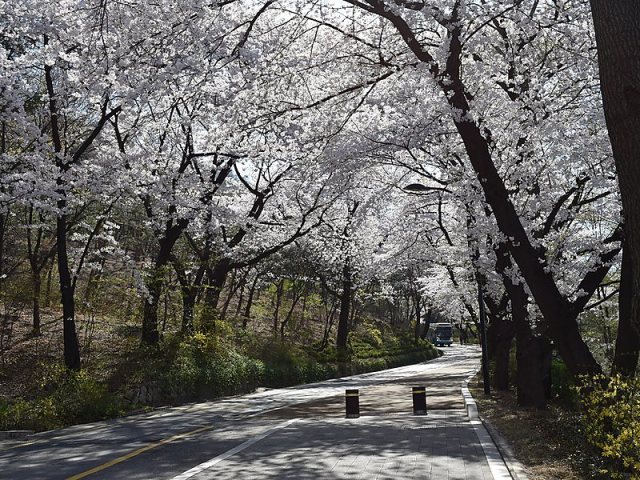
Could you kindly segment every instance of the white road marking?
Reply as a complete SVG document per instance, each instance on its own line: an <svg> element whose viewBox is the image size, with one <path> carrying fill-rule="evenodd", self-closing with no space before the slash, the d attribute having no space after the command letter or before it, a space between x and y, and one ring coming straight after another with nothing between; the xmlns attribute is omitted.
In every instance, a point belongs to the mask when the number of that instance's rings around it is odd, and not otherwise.
<svg viewBox="0 0 640 480"><path fill-rule="evenodd" d="M189 479L219 463L258 442L270 435L276 431L284 428L299 420L298 418L289 420L274 427L221 454L207 461L202 463L179 475L172 478L171 480L185 480Z"/></svg>

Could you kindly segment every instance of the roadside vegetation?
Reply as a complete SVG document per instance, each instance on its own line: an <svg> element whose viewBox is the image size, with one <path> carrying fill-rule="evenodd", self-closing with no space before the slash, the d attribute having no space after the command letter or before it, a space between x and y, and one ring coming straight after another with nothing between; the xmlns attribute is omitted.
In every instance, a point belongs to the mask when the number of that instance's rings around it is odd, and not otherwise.
<svg viewBox="0 0 640 480"><path fill-rule="evenodd" d="M80 372L69 370L53 355L54 351L42 346L42 336L35 337L29 333L15 339L2 372L3 395L0 401L0 430L25 429L40 431L115 417L156 407L211 399L254 391L258 387L273 388L294 385L421 362L437 357L438 351L427 341L414 337L412 328L408 330L363 317L355 327L346 350L340 351L333 345L322 346L320 340L307 346L296 339L283 340L268 334L260 334L242 328L243 318L216 322L216 333L196 333L189 335L166 331L158 348L140 347L136 329L119 327L105 331L94 331L95 340L85 352L90 359ZM43 329L43 335L57 336L47 330L48 321ZM31 361L28 370L20 366ZM306 332L307 338L312 339L312 332Z"/></svg>
<svg viewBox="0 0 640 480"><path fill-rule="evenodd" d="M598 457L589 447L580 431L579 412L551 401L547 409L523 408L518 406L515 392L492 390L490 397L484 396L481 378L470 384L470 389L478 404L480 416L491 423L511 446L515 458L523 465L529 478L539 480L581 480L590 478Z"/></svg>
<svg viewBox="0 0 640 480"><path fill-rule="evenodd" d="M489 396L484 395L482 376L478 374L470 384L471 391L478 404L481 417L490 422L509 443L517 460L521 462L530 478L538 480L580 480L639 479L640 474L640 384L637 379L625 379L620 376L573 379L561 360L554 359L551 369L550 398L546 409L524 408L518 406L516 384L508 390L492 390Z"/></svg>

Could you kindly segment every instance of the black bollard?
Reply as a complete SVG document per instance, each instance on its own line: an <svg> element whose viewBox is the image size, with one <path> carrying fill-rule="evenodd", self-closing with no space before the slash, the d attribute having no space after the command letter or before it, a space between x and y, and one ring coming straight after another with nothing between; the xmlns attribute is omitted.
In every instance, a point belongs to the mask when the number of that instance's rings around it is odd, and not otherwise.
<svg viewBox="0 0 640 480"><path fill-rule="evenodd" d="M425 387L412 387L413 395L413 411L414 415L426 415L427 411L426 402L426 392Z"/></svg>
<svg viewBox="0 0 640 480"><path fill-rule="evenodd" d="M349 390L349 389L345 391L346 413L346 418L357 418L360 416L359 407L359 390L355 389Z"/></svg>

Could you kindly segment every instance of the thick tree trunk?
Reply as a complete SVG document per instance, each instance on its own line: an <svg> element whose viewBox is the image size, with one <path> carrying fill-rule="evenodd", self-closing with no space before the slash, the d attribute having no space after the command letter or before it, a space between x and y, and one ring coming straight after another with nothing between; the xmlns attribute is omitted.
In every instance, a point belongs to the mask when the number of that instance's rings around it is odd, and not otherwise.
<svg viewBox="0 0 640 480"><path fill-rule="evenodd" d="M492 158L488 141L483 135L476 121L472 119L472 112L467 101L466 88L460 77L461 54L462 48L459 31L455 29L451 39L449 62L446 67L451 78L451 85L442 84L442 88L450 93L449 102L451 106L460 110L464 115L454 119L454 123L465 146L466 151L501 232L509 238L508 247L529 287L538 306L544 317L558 349L570 371L575 375L600 373L601 369L580 334L577 317L580 312L561 294L546 263L545 257L540 255L531 242L510 199L509 194Z"/></svg>
<svg viewBox="0 0 640 480"><path fill-rule="evenodd" d="M349 327L350 312L352 296L352 290L351 271L349 266L345 265L343 269L343 279L342 292L340 295L340 312L338 322L336 342L336 347L340 350L345 350L347 346Z"/></svg>
<svg viewBox="0 0 640 480"><path fill-rule="evenodd" d="M558 349L570 371L575 375L600 373L601 369L581 337L577 322L578 310L563 297L555 283L545 258L534 248L511 200L505 185L493 161L489 141L485 138L468 102L469 95L465 84L462 79L462 27L459 22L451 22L448 34L448 55L445 64L439 64L420 42L412 28L399 13L386 7L384 2L368 2L368 9L389 20L418 59L426 65L446 97L455 114L452 119L463 143L468 157L502 234L510 239L508 247L531 291L535 300L545 319ZM625 0L627 4L631 5L630 0Z"/></svg>
<svg viewBox="0 0 640 480"><path fill-rule="evenodd" d="M620 301L624 304L630 301L625 296L631 295L630 308L623 306L625 313L621 310L619 330L623 335L617 335L621 342L619 357L617 345L615 370L626 375L633 375L637 365L637 346L635 356L624 354L633 346L624 344L637 342L640 335L640 191L638 187L640 183L640 3L636 0L590 0L597 43L600 74L600 84L603 96L604 110L615 161L623 208L625 241L629 251L627 269L631 271L631 288L620 289Z"/></svg>
<svg viewBox="0 0 640 480"><path fill-rule="evenodd" d="M56 192L59 197L57 201L58 214L56 221L56 231L59 284L61 292L61 300L63 311L63 332L64 358L66 367L73 370L80 370L81 364L79 346L76 330L75 318L74 283L69 268L67 246L67 217L66 213L67 203L64 175L70 167L68 163L64 163L61 154L63 153L59 122L59 116L57 108L57 97L54 89L51 65L44 65L45 79L49 100L49 108L51 135L56 156L55 163L59 173L56 183ZM44 41L48 45L48 38L45 34Z"/></svg>
<svg viewBox="0 0 640 480"><path fill-rule="evenodd" d="M495 363L494 374L492 380L493 387L499 390L509 390L509 365L512 342L515 332L513 322L508 320L501 315L497 315L492 322L492 328L494 337L493 344L493 359Z"/></svg>
<svg viewBox="0 0 640 480"><path fill-rule="evenodd" d="M536 338L533 333L529 322L528 307L529 300L523 284L514 284L508 274L513 268L511 257L505 245L500 243L496 249L496 270L501 275L503 284L511 305L512 322L504 322L510 324L505 333L501 337L511 345L514 333L516 338L516 362L517 370L516 377L517 399L518 405L525 407L545 408L547 396L545 390L545 383L543 357L544 351L543 347L544 343L543 338Z"/></svg>
<svg viewBox="0 0 640 480"><path fill-rule="evenodd" d="M59 214L57 221L57 227L56 231L57 239L57 250L58 266L62 305L63 311L63 330L64 352L65 365L70 369L75 370L80 370L81 366L79 346L76 330L75 319L75 305L73 280L69 268L67 252L67 218L65 214ZM58 206L61 211L66 210L66 200L63 199L58 201Z"/></svg>
<svg viewBox="0 0 640 480"><path fill-rule="evenodd" d="M543 365L543 343L541 338L534 337L529 322L527 308L528 301L526 293L521 285L512 285L509 289L516 340L517 376L516 382L517 386L517 404L524 407L546 408L546 401Z"/></svg>
<svg viewBox="0 0 640 480"><path fill-rule="evenodd" d="M624 376L633 377L636 371L640 349L640 332L634 326L632 320L633 276L631 256L626 239L623 250L619 297L619 314L618 329L616 339L615 350L612 373L619 373Z"/></svg>
<svg viewBox="0 0 640 480"><path fill-rule="evenodd" d="M200 292L206 269L206 264L202 262L192 279L185 269L180 260L171 254L170 258L180 284L182 304L182 316L181 333L184 335L191 335L194 331L194 326L195 308L199 292Z"/></svg>
<svg viewBox="0 0 640 480"><path fill-rule="evenodd" d="M141 340L143 344L150 345L154 345L158 344L160 337L158 327L158 311L166 270L171 258L171 252L177 240L183 229L167 229L164 236L159 241L159 250L155 259L153 269L146 283L148 294L148 298L144 299L142 333Z"/></svg>

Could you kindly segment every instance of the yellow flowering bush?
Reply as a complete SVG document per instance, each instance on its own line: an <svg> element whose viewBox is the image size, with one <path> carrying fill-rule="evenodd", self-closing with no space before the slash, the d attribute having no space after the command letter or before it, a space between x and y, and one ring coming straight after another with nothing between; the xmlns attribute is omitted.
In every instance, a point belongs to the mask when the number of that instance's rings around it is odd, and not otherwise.
<svg viewBox="0 0 640 480"><path fill-rule="evenodd" d="M582 384L577 389L580 395L583 407L583 414L582 419L587 441L596 448L607 462L608 466L603 468L600 473L605 474L608 478L633 479L640 480L640 379L629 379L617 375L611 377L599 376L583 380Z"/></svg>

